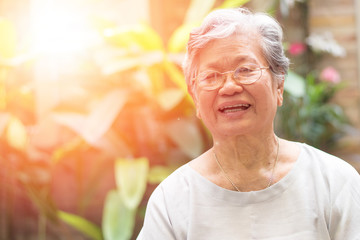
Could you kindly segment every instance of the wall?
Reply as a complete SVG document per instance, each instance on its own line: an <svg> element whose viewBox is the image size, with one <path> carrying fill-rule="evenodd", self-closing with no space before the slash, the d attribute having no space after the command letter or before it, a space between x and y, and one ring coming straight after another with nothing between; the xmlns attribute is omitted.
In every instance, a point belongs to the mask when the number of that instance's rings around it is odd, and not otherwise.
<svg viewBox="0 0 360 240"><path fill-rule="evenodd" d="M344 159L355 167L360 173L360 59L360 16L358 16L360 12L360 0L327 0L325 5L323 0L309 0L309 12L308 27L310 33L327 31L331 32L334 38L340 45L344 47L347 53L344 58L327 57L323 59L318 63L318 67L322 67L330 65L339 70L342 80L346 83L346 87L336 96L336 102L343 106L348 117L354 128L350 129L346 137L339 141L338 148L334 154Z"/></svg>
<svg viewBox="0 0 360 240"><path fill-rule="evenodd" d="M327 0L325 5L323 0L311 0L309 3L309 29L310 33L315 32L322 32L327 31L332 33L336 41L345 48L347 53L344 58L338 58L328 57L318 64L322 66L332 65L341 72L342 80L346 82L347 86L337 97L337 102L344 106L347 115L353 124L359 128L360 128L360 85L359 62L359 48L360 50L358 35L360 31L360 27L357 22L356 12L360 13L359 4L356 5L355 0Z"/></svg>

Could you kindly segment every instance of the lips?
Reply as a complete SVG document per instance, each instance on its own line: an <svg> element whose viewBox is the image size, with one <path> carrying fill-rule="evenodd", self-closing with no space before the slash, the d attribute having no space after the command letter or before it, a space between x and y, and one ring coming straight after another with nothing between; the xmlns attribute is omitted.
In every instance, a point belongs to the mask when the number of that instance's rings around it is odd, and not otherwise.
<svg viewBox="0 0 360 240"><path fill-rule="evenodd" d="M248 109L251 105L250 104L242 103L241 104L237 104L227 105L221 106L219 109L220 112L224 113L228 113L240 111L244 111Z"/></svg>

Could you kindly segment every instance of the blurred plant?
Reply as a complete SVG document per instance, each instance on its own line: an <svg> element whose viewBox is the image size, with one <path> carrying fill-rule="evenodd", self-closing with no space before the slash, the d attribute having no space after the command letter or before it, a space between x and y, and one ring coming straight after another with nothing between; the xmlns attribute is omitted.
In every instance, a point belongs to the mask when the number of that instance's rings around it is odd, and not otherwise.
<svg viewBox="0 0 360 240"><path fill-rule="evenodd" d="M280 12L282 15L283 16L288 17L289 15L290 9L294 7L295 3L298 2L303 3L307 1L308 0L282 0L278 1L280 2Z"/></svg>
<svg viewBox="0 0 360 240"><path fill-rule="evenodd" d="M320 69L321 58L325 57L330 55L334 57L344 57L346 53L345 49L337 43L330 32L315 32L309 33L306 25L302 25L302 30L307 37L296 41L284 44L286 50L291 61L297 62L294 70L290 70L286 78L284 88L284 104L279 110L276 119L276 131L283 137L288 139L307 143L324 150L331 151L335 146L338 140L344 135L344 130L349 126L349 124L342 107L336 103L335 99L336 93L344 87L344 82L341 82L341 77L338 71L334 67L330 66ZM280 0L280 7L281 21L287 21L291 16L289 11L301 11L293 14L297 16L307 17L308 7L308 1L286 0Z"/></svg>
<svg viewBox="0 0 360 240"><path fill-rule="evenodd" d="M152 121L155 113L143 108L145 100L135 101L143 106L136 108L136 112L129 115L136 115L134 133L141 139L146 132L153 137L154 149L158 146L163 148L167 141L161 137L169 138L177 147L174 152L164 158L180 157L177 152L180 149L190 159L199 155L210 142L210 136L206 134L201 124L195 122L192 101L187 92L187 87L182 73L179 68L182 63L178 60L184 57L188 37L191 29L198 24L203 17L213 8L216 1L192 0L182 25L175 30L169 41L167 49L163 46L159 36L146 25L140 25L126 29L106 29L106 36L109 42L117 47L130 52L125 58L111 54L110 58L117 59L110 68L108 64L102 65L106 55L100 54L102 58L98 62L106 74L123 73L129 74L129 70L137 71L134 81L139 80L143 84L150 80L152 84L152 94L155 101L162 111L171 112L157 119L161 124ZM168 168L160 165L151 167L147 179L141 178L146 172L129 175L129 167L135 169L135 164L124 159L118 161L116 165L116 175L118 190L109 192L104 206L103 227L104 235L106 240L119 239L129 239L133 234L136 210L144 193L144 188L146 180L151 184L158 184L175 168L167 163ZM239 6L247 2L246 0L226 0L219 8ZM129 62L129 56L135 55L138 59ZM174 115L174 108L181 103L181 109L176 108L177 114ZM166 75L172 80L172 84L166 83ZM146 164L145 159L141 160L144 169ZM149 156L148 152L138 156ZM143 122L147 117L151 122ZM143 146L143 139L138 145ZM133 191L133 198L129 197ZM143 86L140 91L145 91ZM152 109L155 104L151 103ZM145 113L143 117L141 112ZM167 153L171 152L167 149Z"/></svg>
<svg viewBox="0 0 360 240"><path fill-rule="evenodd" d="M339 83L341 80L339 72L334 68L330 66L323 69L320 74L320 80L325 82L334 83Z"/></svg>
<svg viewBox="0 0 360 240"><path fill-rule="evenodd" d="M117 159L115 167L115 175L117 186L117 190L113 190L108 193L105 203L102 223L103 229L103 235L106 240L123 240L130 239L133 234L133 232L135 225L135 218L137 209L145 193L148 173L149 163L147 158L141 158L131 161L124 159Z"/></svg>
<svg viewBox="0 0 360 240"><path fill-rule="evenodd" d="M303 42L299 41L288 44L286 44L290 59L294 60L303 59L295 69L296 73L290 70L285 82L284 105L280 108L276 121L276 128L280 135L286 138L297 141L305 142L314 146L328 151L335 146L336 142L344 133L343 131L348 124L343 109L334 100L336 93L345 86L341 81L340 75L336 69L330 66L325 68L320 71L316 69L319 58L329 54L335 57L343 57L346 53L343 47L338 44L330 33L312 33ZM302 7L301 10L306 11L307 7Z"/></svg>
<svg viewBox="0 0 360 240"><path fill-rule="evenodd" d="M86 210L96 195L109 172L105 167L115 159L121 157L130 164L137 163L136 157L146 156L156 171L145 170L137 173L138 167L132 170L123 161L117 160L118 198L113 197L114 193L110 192L105 204L104 219L104 233L108 239L129 239L133 233L135 214L144 193L148 175L151 176L151 184L160 181L178 165L203 151L207 136L202 133L202 127L191 113L193 106L185 92L186 86L182 78L181 72L175 64L167 60L161 39L151 28L144 24L140 24L135 28L126 28L109 35L109 28L104 31L105 44L93 51L96 62L92 63L87 60L83 62L85 69L77 72L89 71L89 64L93 69L89 75L85 75L87 81L71 81L71 87L65 82L58 83L59 91L69 89L82 93L74 98L65 97L52 109L41 109L36 101L38 90L30 77L23 79L17 78L26 65L14 65L8 53L1 55L0 78L1 101L0 126L0 161L3 167L0 172L1 184L1 211L8 213L1 216L1 239L14 239L19 237L21 225L13 223L21 216L14 212L12 200L17 198L24 192L37 210L35 217L38 223L38 240L46 239L48 227L52 225L58 226L61 221L69 224L89 238L102 239L102 230L86 218ZM112 207L120 209L116 216L124 226L114 226L111 221L106 221ZM11 37L7 30L14 32L10 22L0 23L0 31ZM66 211L59 210L57 206L71 201L74 206ZM133 184L139 182L142 187L140 191L133 193ZM181 134L167 134L175 128L182 128ZM0 45L8 51L7 43L14 44L13 38ZM115 229L125 230L115 235L110 231ZM14 75L12 81L8 81L11 71ZM101 74L90 77L98 69ZM136 197L136 202L131 204L131 197ZM131 175L120 169L130 170ZM39 118L38 112L45 113ZM166 167L160 171L159 165ZM69 92L63 91L68 96Z"/></svg>
<svg viewBox="0 0 360 240"><path fill-rule="evenodd" d="M1 210L7 213L2 216L0 230L2 239L16 239L14 222L17 218L12 201L19 195L30 200L37 211L35 215L38 231L38 239L44 239L52 232L46 231L51 225L60 228L61 223L66 223L88 238L99 240L126 239L134 238L139 228L136 221L142 218L147 198L153 186L159 183L178 166L197 156L211 144L211 138L195 115L192 101L189 95L180 66L190 31L215 5L216 1L192 0L182 25L174 31L166 47L161 37L145 23L120 27L113 23L103 20L96 22L100 36L103 40L102 44L84 51L83 57L77 65L67 66L73 71L70 75L65 67L57 70L63 78L51 87L56 96L46 95L45 101L52 101L57 97L56 104L50 108L44 108L38 97L44 90L29 73L37 67L29 63L51 63L56 66L58 58L51 56L33 56L16 53L14 30L9 22L0 22L0 34L9 38L0 38L0 160L3 167L0 171ZM331 100L341 86L340 78L335 69L327 67L320 75L315 71L309 71L305 78L291 71L285 83L285 104L280 110L278 121L279 131L288 138L307 142L316 146L328 146L333 143L345 121L342 109ZM289 53L296 57L316 48L313 38L309 38L308 47L303 43L299 42L290 45ZM234 7L244 4L249 0L225 0L219 8ZM96 219L90 214L101 208L102 220ZM326 48L326 52L340 53L331 40L332 47ZM21 64L30 59L35 61ZM47 79L53 75L51 70Z"/></svg>
<svg viewBox="0 0 360 240"><path fill-rule="evenodd" d="M289 54L293 56L297 56L303 54L306 50L306 45L304 43L300 42L295 42L290 45L288 50Z"/></svg>
<svg viewBox="0 0 360 240"><path fill-rule="evenodd" d="M64 228L64 222L89 239L129 239L136 235L136 219L141 218L147 200L142 201L144 194L161 181L180 165L197 156L210 145L211 140L203 126L195 116L193 103L189 95L180 66L190 29L197 24L214 7L215 1L193 0L183 23L174 33L166 47L156 32L146 24L118 27L114 23L103 20L96 22L98 31L103 40L101 45L85 49L77 63L60 67L58 63L73 62L73 56L62 56L60 60L56 55L43 53L36 56L16 53L15 32L10 22L0 22L0 34L8 37L0 39L0 140L0 161L3 167L0 171L1 210L7 213L1 216L0 237L4 239L22 238L27 230L21 231L21 220L37 224L37 238L41 240L53 235L65 239L70 239L72 232ZM17 214L16 207L20 203L12 201L19 197L30 206L28 214ZM243 5L248 0L226 0L219 7L233 7ZM41 81L31 74L34 70L43 72ZM102 221L94 217L99 208Z"/></svg>
<svg viewBox="0 0 360 240"><path fill-rule="evenodd" d="M286 81L295 78L301 79L305 82L303 91L295 88L290 91L289 90L284 93L284 104L279 110L277 121L277 129L280 134L288 139L305 142L321 149L329 150L335 145L337 140L342 136L342 131L347 122L343 109L332 100L337 91L342 88L343 84L332 83L320 80L315 73L310 73L304 78L294 73L290 73Z"/></svg>
<svg viewBox="0 0 360 240"><path fill-rule="evenodd" d="M343 57L347 54L346 53L345 49L337 43L333 36L330 32L325 32L321 33L313 33L309 35L306 39L306 43L309 45L314 53L327 53L332 55L336 57Z"/></svg>

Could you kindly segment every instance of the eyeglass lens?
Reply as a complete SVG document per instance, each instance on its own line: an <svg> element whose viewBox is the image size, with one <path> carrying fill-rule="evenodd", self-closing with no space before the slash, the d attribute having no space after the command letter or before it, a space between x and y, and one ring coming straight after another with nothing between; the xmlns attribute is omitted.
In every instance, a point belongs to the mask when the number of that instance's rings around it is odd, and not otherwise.
<svg viewBox="0 0 360 240"><path fill-rule="evenodd" d="M220 86L226 80L228 73L232 74L233 79L238 83L243 84L249 84L253 83L258 80L261 76L261 69L258 65L254 64L248 64L246 65L242 65L238 67L233 71L224 72L224 73L219 72L215 71L207 71L199 74L198 79L198 83L202 86L206 88L216 88Z"/></svg>

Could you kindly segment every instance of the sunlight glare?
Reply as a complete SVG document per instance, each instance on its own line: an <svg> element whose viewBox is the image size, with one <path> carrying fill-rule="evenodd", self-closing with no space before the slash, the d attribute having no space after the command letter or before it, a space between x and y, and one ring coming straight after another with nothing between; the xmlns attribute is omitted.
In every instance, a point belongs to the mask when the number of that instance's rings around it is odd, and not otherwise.
<svg viewBox="0 0 360 240"><path fill-rule="evenodd" d="M100 38L95 30L91 28L90 24L87 18L86 10L78 8L77 9L75 4L71 6L67 6L65 1L59 1L51 0L53 1L36 0L33 5L32 18L33 51L44 54L66 54L79 52L99 42Z"/></svg>

